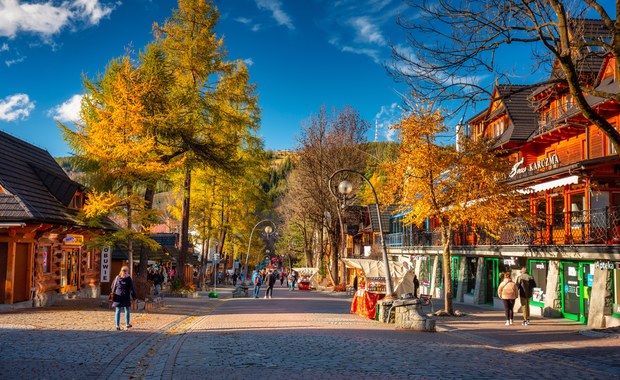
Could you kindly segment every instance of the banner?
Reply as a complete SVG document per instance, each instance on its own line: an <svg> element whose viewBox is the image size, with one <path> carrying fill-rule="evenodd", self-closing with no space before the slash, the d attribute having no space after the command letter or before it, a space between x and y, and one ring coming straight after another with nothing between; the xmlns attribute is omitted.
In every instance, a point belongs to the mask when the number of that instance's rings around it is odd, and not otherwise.
<svg viewBox="0 0 620 380"><path fill-rule="evenodd" d="M111 246L103 246L101 253L101 282L104 283L110 282L111 264Z"/></svg>

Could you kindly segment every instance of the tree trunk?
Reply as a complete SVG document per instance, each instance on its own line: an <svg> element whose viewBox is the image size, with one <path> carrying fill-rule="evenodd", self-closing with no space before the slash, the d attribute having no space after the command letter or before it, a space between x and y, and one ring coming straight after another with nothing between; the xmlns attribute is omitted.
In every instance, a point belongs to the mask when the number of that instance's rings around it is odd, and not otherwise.
<svg viewBox="0 0 620 380"><path fill-rule="evenodd" d="M183 185L183 192L182 211L181 220L180 243L180 249L176 271L181 278L182 283L188 286L191 280L185 276L185 265L187 261L186 256L189 249L189 227L190 209L191 175L191 167L186 167L185 177Z"/></svg>
<svg viewBox="0 0 620 380"><path fill-rule="evenodd" d="M451 228L445 221L441 227L442 234L443 260L443 270L444 290L444 294L445 310L448 314L453 315L454 313L453 306L451 272L451 251L450 242Z"/></svg>
<svg viewBox="0 0 620 380"><path fill-rule="evenodd" d="M147 275L147 271L148 261L150 250L146 245L142 244L140 252L140 262L138 270L140 277L146 279ZM154 189L148 186L145 192L144 196L145 202L145 210L152 210L154 197ZM143 227L142 232L147 233Z"/></svg>

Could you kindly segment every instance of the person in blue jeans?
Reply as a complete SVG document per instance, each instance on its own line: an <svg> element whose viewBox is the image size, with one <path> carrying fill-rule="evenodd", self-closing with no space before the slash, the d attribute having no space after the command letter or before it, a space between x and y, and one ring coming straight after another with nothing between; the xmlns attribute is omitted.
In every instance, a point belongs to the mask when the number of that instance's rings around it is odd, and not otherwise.
<svg viewBox="0 0 620 380"><path fill-rule="evenodd" d="M130 313L131 301L137 298L132 279L129 274L129 269L127 266L123 266L120 271L119 275L115 279L112 286L113 302L112 306L116 308L115 316L116 330L121 331L120 320L121 309L124 309L125 315L126 329L133 327L130 323Z"/></svg>
<svg viewBox="0 0 620 380"><path fill-rule="evenodd" d="M255 270L252 276L252 282L254 285L254 289L253 294L254 298L259 298L260 288L262 281L262 279L260 273L256 270Z"/></svg>

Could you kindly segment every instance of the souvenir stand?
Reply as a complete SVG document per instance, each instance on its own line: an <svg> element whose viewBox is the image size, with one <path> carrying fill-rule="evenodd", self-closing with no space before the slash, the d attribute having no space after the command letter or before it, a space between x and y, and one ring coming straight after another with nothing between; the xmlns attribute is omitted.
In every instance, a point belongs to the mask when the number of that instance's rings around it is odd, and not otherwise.
<svg viewBox="0 0 620 380"><path fill-rule="evenodd" d="M297 283L299 290L310 290L311 286L311 282L318 271L318 268L305 267L307 268L292 268L298 272L299 277Z"/></svg>
<svg viewBox="0 0 620 380"><path fill-rule="evenodd" d="M364 316L371 319L375 319L377 302L385 297L386 290L385 267L382 261L366 259L353 259L343 258L342 261L347 267L356 269L358 273L358 288L354 295L351 307L351 312ZM394 291L397 297L404 294L413 292L413 286L414 272L400 264L390 262L390 272L392 279Z"/></svg>

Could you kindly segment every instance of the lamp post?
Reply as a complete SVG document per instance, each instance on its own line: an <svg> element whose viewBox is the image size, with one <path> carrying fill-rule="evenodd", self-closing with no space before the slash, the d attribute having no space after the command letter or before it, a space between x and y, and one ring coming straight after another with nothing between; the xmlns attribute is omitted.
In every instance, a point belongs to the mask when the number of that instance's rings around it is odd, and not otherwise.
<svg viewBox="0 0 620 380"><path fill-rule="evenodd" d="M350 182L346 181L342 181L338 186L338 191L340 195L335 194L332 184L333 177L341 171L339 171L332 174L329 179L328 185L330 192L338 202L337 212L341 233L341 251L340 256L341 258L345 257L346 249L346 235L342 216L341 207L344 210L346 206L347 199L352 190L352 186ZM343 274L342 272L343 280L346 276L346 270L343 264Z"/></svg>
<svg viewBox="0 0 620 380"><path fill-rule="evenodd" d="M249 257L252 238L253 234L255 230L260 224L265 223L271 223L272 226L273 224L273 228L269 225L268 225L264 228L265 233L269 234L276 229L276 226L274 222L270 220L266 219L265 219L256 223L251 232L248 242L248 247L245 261L244 270L244 283L247 287L248 282L247 277L248 261Z"/></svg>
<svg viewBox="0 0 620 380"><path fill-rule="evenodd" d="M392 298L394 295L392 284L391 274L389 264L389 260L386 247L385 242L378 199L375 189L371 182L361 173L352 169L339 169L330 176L329 182L330 192L337 198L332 189L331 182L334 177L339 173L347 172L357 174L368 184L372 191L375 200L375 204L381 241L383 261L385 266L386 284L386 298ZM342 180L338 186L338 191L346 200L346 196L351 193L353 188L351 183L346 180Z"/></svg>

